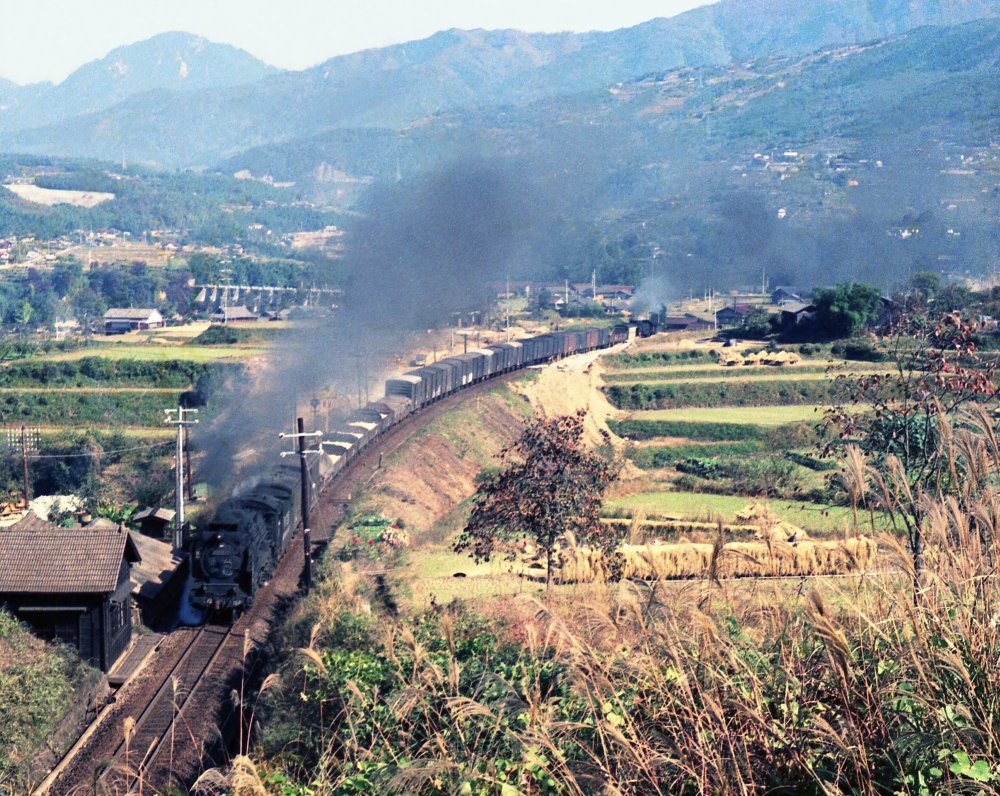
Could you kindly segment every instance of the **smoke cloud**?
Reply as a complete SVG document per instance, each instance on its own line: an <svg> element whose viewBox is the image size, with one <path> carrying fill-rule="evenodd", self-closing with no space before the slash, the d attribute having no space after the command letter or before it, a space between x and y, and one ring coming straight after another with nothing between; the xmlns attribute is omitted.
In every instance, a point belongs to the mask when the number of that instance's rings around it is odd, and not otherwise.
<svg viewBox="0 0 1000 796"><path fill-rule="evenodd" d="M317 390L331 386L344 397L366 392L372 401L384 395L384 380L399 368L392 361L409 346L413 334L448 322L453 313L486 308L490 283L520 273L521 256L530 246L532 192L507 170L482 160L470 159L452 163L409 182L373 187L363 203L363 216L350 231L343 267L348 276L341 308L312 318L278 342L270 355L246 373L229 379L214 401L224 407L212 422L196 429L192 447L200 452L195 477L208 482L220 497L249 484L276 464L281 445L277 434L291 430L294 416Z"/></svg>

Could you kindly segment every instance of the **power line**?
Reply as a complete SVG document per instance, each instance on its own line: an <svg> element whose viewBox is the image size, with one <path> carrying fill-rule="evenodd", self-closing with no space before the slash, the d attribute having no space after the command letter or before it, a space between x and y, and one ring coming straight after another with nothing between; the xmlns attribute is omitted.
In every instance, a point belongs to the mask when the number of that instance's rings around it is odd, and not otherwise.
<svg viewBox="0 0 1000 796"><path fill-rule="evenodd" d="M137 446L123 449L109 450L104 450L97 452L70 454L57 454L33 455L31 459L56 459L86 457L97 457L112 454L151 449L175 443L171 440L149 445Z"/></svg>

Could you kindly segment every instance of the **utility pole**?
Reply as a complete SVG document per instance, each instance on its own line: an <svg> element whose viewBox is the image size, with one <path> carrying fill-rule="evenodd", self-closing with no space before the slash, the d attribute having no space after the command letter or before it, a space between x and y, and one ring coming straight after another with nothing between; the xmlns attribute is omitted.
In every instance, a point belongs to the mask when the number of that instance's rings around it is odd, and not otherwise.
<svg viewBox="0 0 1000 796"><path fill-rule="evenodd" d="M294 434L278 434L281 439L289 437L297 440L297 454L300 458L301 478L301 506L303 526L304 578L306 593L310 591L312 583L311 551L310 532L310 476L307 461L306 454L312 452L319 452L322 448L306 450L305 441L307 437L322 437L323 432L319 431L308 433L304 431L304 418L298 417L296 423L298 432ZM283 452L280 456L296 455L290 452Z"/></svg>
<svg viewBox="0 0 1000 796"><path fill-rule="evenodd" d="M29 476L28 459L27 436L27 430L26 425L22 424L21 429L21 442L23 469L24 493L24 505L26 511L29 506Z"/></svg>
<svg viewBox="0 0 1000 796"><path fill-rule="evenodd" d="M506 333L506 341L510 342L509 309L510 311L510 299L509 276L508 276L506 281L505 298L505 313L506 317L505 321Z"/></svg>
<svg viewBox="0 0 1000 796"><path fill-rule="evenodd" d="M166 415L165 424L177 425L175 485L176 502L175 517L174 548L179 549L183 548L184 510L184 427L197 424L199 420L188 420L187 415L192 413L197 414L198 409L187 409L179 405L176 410L170 409L164 410ZM176 417L171 416L176 412Z"/></svg>

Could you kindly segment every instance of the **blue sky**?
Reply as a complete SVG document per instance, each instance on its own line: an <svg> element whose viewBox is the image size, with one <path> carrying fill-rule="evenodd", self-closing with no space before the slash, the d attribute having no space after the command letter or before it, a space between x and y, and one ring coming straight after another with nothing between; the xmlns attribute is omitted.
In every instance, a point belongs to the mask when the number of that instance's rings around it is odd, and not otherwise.
<svg viewBox="0 0 1000 796"><path fill-rule="evenodd" d="M338 54L420 38L446 28L515 28L528 31L609 30L676 13L704 4L704 0L359 0L267 0L0 0L0 15L4 33L0 56L0 75L21 84L46 80L59 81L82 64L103 56L116 47L171 30L182 30L241 47L275 66L300 70Z"/></svg>

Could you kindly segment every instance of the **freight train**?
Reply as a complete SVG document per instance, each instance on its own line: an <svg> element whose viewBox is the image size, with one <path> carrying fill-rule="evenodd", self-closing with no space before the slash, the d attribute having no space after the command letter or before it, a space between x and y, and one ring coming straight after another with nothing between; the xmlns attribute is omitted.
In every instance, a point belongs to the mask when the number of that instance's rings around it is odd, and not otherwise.
<svg viewBox="0 0 1000 796"><path fill-rule="evenodd" d="M323 455L308 457L312 499L369 445L412 413L463 388L524 367L546 363L565 356L596 350L627 341L635 332L623 324L614 328L590 328L578 331L555 332L478 349L429 364L386 381L385 398L370 403L352 413L321 441ZM211 614L238 613L251 607L258 589L269 580L301 521L301 470L298 462L281 464L252 489L219 505L212 519L197 531L192 541L191 604Z"/></svg>

